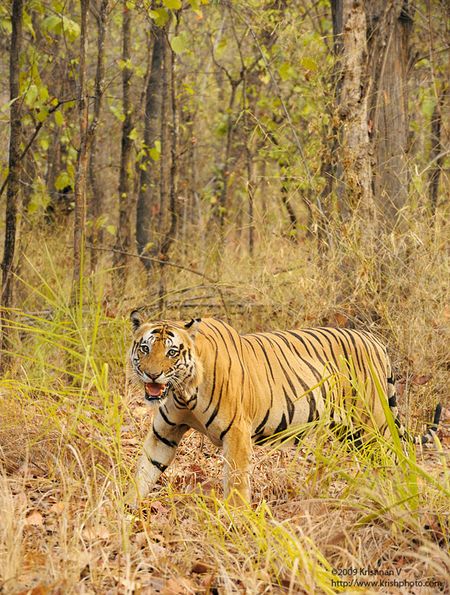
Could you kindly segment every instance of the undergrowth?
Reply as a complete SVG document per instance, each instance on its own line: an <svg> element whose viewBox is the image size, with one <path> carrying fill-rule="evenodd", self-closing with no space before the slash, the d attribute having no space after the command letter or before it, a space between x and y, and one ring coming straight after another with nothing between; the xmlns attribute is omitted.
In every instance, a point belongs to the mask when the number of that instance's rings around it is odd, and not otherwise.
<svg viewBox="0 0 450 595"><path fill-rule="evenodd" d="M146 305L150 316L159 316L160 301L148 293L138 263L130 263L130 279L125 295L116 295L106 263L103 271L85 279L76 307L70 303L70 281L64 273L64 257L56 248L59 238L35 237L42 249L22 263L17 285L18 307L10 318L12 336L11 367L0 385L0 592L16 593L39 586L44 592L77 593L214 593L218 592L279 593L379 592L385 579L405 582L383 589L387 592L446 592L450 573L449 536L450 482L447 445L437 441L430 451L408 450L397 439L387 443L378 438L376 448L360 452L351 450L320 423L305 434L299 444L256 446L253 458L252 505L232 511L222 499L221 452L196 433L187 434L174 462L147 503L147 513L135 517L125 511L123 499L151 415L138 394L125 395L125 358L129 338L128 312L135 306ZM214 252L185 254L175 245L172 261L185 263L184 268L166 267L166 295L163 316L177 318L213 315L222 316L243 332L324 324L360 326L378 334L387 343L400 380L400 410L411 431L422 431L438 399L446 406L448 378L448 317L445 247L447 224L438 220L433 230L416 221L406 233L380 237L376 251L364 248L350 236L334 243L332 251L320 254L306 238L300 245L277 235L266 238L265 248L251 261L229 242L225 257Z"/></svg>

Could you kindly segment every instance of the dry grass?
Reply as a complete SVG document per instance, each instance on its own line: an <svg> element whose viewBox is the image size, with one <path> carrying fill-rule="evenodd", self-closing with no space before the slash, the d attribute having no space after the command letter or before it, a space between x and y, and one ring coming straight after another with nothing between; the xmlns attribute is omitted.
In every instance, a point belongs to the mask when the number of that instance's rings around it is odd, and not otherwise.
<svg viewBox="0 0 450 595"><path fill-rule="evenodd" d="M221 501L221 452L194 432L185 437L175 461L148 503L148 517L133 518L124 513L122 493L127 484L151 413L136 398L123 402L125 350L128 339L127 311L143 302L156 312L156 302L147 297L138 264L131 264L133 278L124 297L114 295L106 272L87 282L82 308L74 311L68 305L69 286L62 272L66 255L57 251L59 238L46 239L48 248L22 264L21 311L17 312L13 368L0 384L0 593L70 593L316 593L355 592L359 589L335 582L353 579L373 581L358 592L421 593L450 592L448 434L442 433L442 445L406 460L397 451L398 463L393 465L388 446L381 444L377 461L349 451L322 428L310 432L300 447L254 449L253 506L232 513ZM339 236L331 253L319 255L308 239L297 245L277 234L260 240L262 248L251 263L230 237L225 258L219 259L216 250L174 255L173 259L206 274L209 280L180 269L167 269L167 316L213 315L228 317L238 329L253 330L320 324L362 325L383 336L388 343L404 392L400 409L412 428L428 419L438 399L448 408L448 329L449 315L446 249L448 225L439 220L432 230L417 218L402 235L381 237L375 252L356 241L350 230ZM335 573L356 572L349 577Z"/></svg>

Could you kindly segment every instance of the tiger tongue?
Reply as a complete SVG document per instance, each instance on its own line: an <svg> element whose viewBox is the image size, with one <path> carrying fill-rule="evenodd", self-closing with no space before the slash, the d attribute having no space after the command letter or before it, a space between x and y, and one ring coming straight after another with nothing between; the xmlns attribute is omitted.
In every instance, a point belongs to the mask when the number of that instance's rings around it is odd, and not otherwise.
<svg viewBox="0 0 450 595"><path fill-rule="evenodd" d="M165 384L153 383L145 383L145 392L149 395L153 397L159 397L162 393L164 390L166 386Z"/></svg>

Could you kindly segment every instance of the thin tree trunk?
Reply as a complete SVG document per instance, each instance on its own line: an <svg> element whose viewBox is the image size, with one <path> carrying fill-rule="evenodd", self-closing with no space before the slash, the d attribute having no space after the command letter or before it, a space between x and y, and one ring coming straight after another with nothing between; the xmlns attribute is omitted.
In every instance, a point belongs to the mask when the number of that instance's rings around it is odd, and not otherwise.
<svg viewBox="0 0 450 595"><path fill-rule="evenodd" d="M247 186L248 204L248 245L250 258L254 253L254 240L255 232L254 209L255 190L256 186L255 177L255 167L253 158L253 154L250 147L250 141L248 138L246 149Z"/></svg>
<svg viewBox="0 0 450 595"><path fill-rule="evenodd" d="M113 265L116 271L116 279L119 285L118 289L122 290L126 287L127 273L127 257L125 253L129 251L131 243L131 236L130 217L132 209L132 197L131 193L132 171L131 155L132 147L132 141L129 136L132 130L132 107L130 95L132 72L130 67L131 49L131 18L132 12L127 6L127 0L123 0L122 47L122 57L124 64L122 75L123 109L124 118L122 130L119 187L119 218L113 260Z"/></svg>
<svg viewBox="0 0 450 595"><path fill-rule="evenodd" d="M225 221L225 217L227 210L228 186L230 174L233 135L234 131L234 115L233 113L237 89L243 78L236 80L229 78L231 89L227 110L227 125L226 140L223 161L220 167L219 188L219 195L217 204L213 214L215 218L219 223L222 234Z"/></svg>
<svg viewBox="0 0 450 595"><path fill-rule="evenodd" d="M97 244L102 244L103 240L103 229L101 219L103 213L104 201L104 192L99 173L100 169L99 164L96 129L100 119L104 89L104 85L105 67L104 66L105 40L107 28L107 18L108 14L109 0L101 0L100 9L97 19L97 28L98 32L97 43L97 63L96 67L93 118L89 133L91 145L90 150L89 175L89 179L92 191L92 198L89 203L89 218L92 226L89 236L89 242L93 247L90 252L90 265L91 271L95 270L97 266L98 253L95 248Z"/></svg>
<svg viewBox="0 0 450 595"><path fill-rule="evenodd" d="M157 243L160 246L164 240L163 231L168 220L168 179L169 143L169 131L167 117L169 98L169 83L167 73L168 68L167 59L167 40L164 36L164 42L162 46L162 74L161 87L162 85L161 98L160 134L161 144L161 152L159 162L159 202L157 222L158 239Z"/></svg>
<svg viewBox="0 0 450 595"><path fill-rule="evenodd" d="M171 118L170 141L170 159L169 182L169 226L168 231L164 235L160 251L162 261L167 259L170 248L176 237L179 221L179 217L177 195L177 155L178 133L177 111L175 77L175 53L171 49L170 54L170 96ZM164 306L165 283L164 266L162 263L160 290L160 303L162 310Z"/></svg>
<svg viewBox="0 0 450 595"><path fill-rule="evenodd" d="M338 205L342 204L344 190L342 176L342 167L338 157L342 140L341 129L335 117L334 106L339 106L341 93L342 79L342 65L341 61L343 50L343 0L332 0L333 50L334 61L331 76L331 85L334 98L334 105L330 110L331 128L331 140L330 136L330 126L326 125L324 130L325 142L327 149L322 160L320 174L325 180L324 187L321 192L321 201L324 206L324 211L327 220L323 224L328 226L331 220L335 219L338 214Z"/></svg>
<svg viewBox="0 0 450 595"><path fill-rule="evenodd" d="M345 188L344 199L340 205L341 214L346 218L356 210L365 222L374 218L372 187L372 173L368 125L367 72L367 26L363 0L342 0L342 75L338 113L341 121L342 138L341 159L343 174L343 180Z"/></svg>
<svg viewBox="0 0 450 595"><path fill-rule="evenodd" d="M366 3L367 35L368 42L370 77L369 100L369 116L368 121L372 130L371 137L374 159L374 196L379 212L383 217L383 225L391 227L395 224L398 213L406 203L408 195L409 176L407 159L408 147L408 100L407 91L408 67L410 51L410 35L413 23L412 16L413 12L409 5L409 0L393 0L389 2L382 0L372 0Z"/></svg>
<svg viewBox="0 0 450 595"><path fill-rule="evenodd" d="M444 157L444 148L442 142L442 113L445 97L448 91L448 86L445 85L434 108L431 119L431 144L429 160L431 165L430 167L428 183L429 187L429 203L433 217L435 216L437 207L439 186L440 179Z"/></svg>
<svg viewBox="0 0 450 595"><path fill-rule="evenodd" d="M75 199L74 222L73 267L72 303L78 303L80 286L82 281L85 241L86 213L86 194L87 172L89 156L88 129L88 103L86 95L86 61L87 39L87 17L89 0L80 0L81 18L80 47L79 80L78 96L79 126L80 143L75 178Z"/></svg>
<svg viewBox="0 0 450 595"><path fill-rule="evenodd" d="M156 141L160 141L161 125L161 111L163 84L163 56L165 40L165 32L163 28L153 27L154 42L151 63L151 70L146 91L145 104L145 117L144 140L147 151L154 147ZM145 161L141 164L136 217L136 240L138 252L141 256L146 256L151 248L152 230L151 225L155 207L157 205L156 198L159 185L159 165L148 155ZM150 276L152 267L152 262L142 257L141 261Z"/></svg>
<svg viewBox="0 0 450 595"><path fill-rule="evenodd" d="M296 213L291 203L289 195L289 183L288 179L286 175L282 175L281 184L281 201L287 212L290 224L289 231L289 236L292 241L298 241L298 221Z"/></svg>
<svg viewBox="0 0 450 595"><path fill-rule="evenodd" d="M9 325L10 313L8 309L13 305L13 271L16 236L16 231L20 184L19 180L20 160L20 145L22 133L21 116L21 102L19 98L20 89L19 85L20 63L19 65L22 41L23 17L23 0L12 0L12 27L9 70L10 101L9 177L7 190L4 250L2 266L2 293L1 297L2 315L2 350L7 352L10 348L10 338ZM5 368L8 364L9 357L3 352L0 367Z"/></svg>

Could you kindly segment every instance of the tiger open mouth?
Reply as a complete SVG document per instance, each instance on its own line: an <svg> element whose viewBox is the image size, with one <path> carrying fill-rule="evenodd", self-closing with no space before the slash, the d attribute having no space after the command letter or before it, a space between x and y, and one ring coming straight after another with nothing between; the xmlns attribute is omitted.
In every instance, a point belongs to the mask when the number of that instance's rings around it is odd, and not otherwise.
<svg viewBox="0 0 450 595"><path fill-rule="evenodd" d="M153 402L161 400L165 397L168 389L168 385L160 383L154 383L150 382L144 384L145 390L145 399L149 402Z"/></svg>

